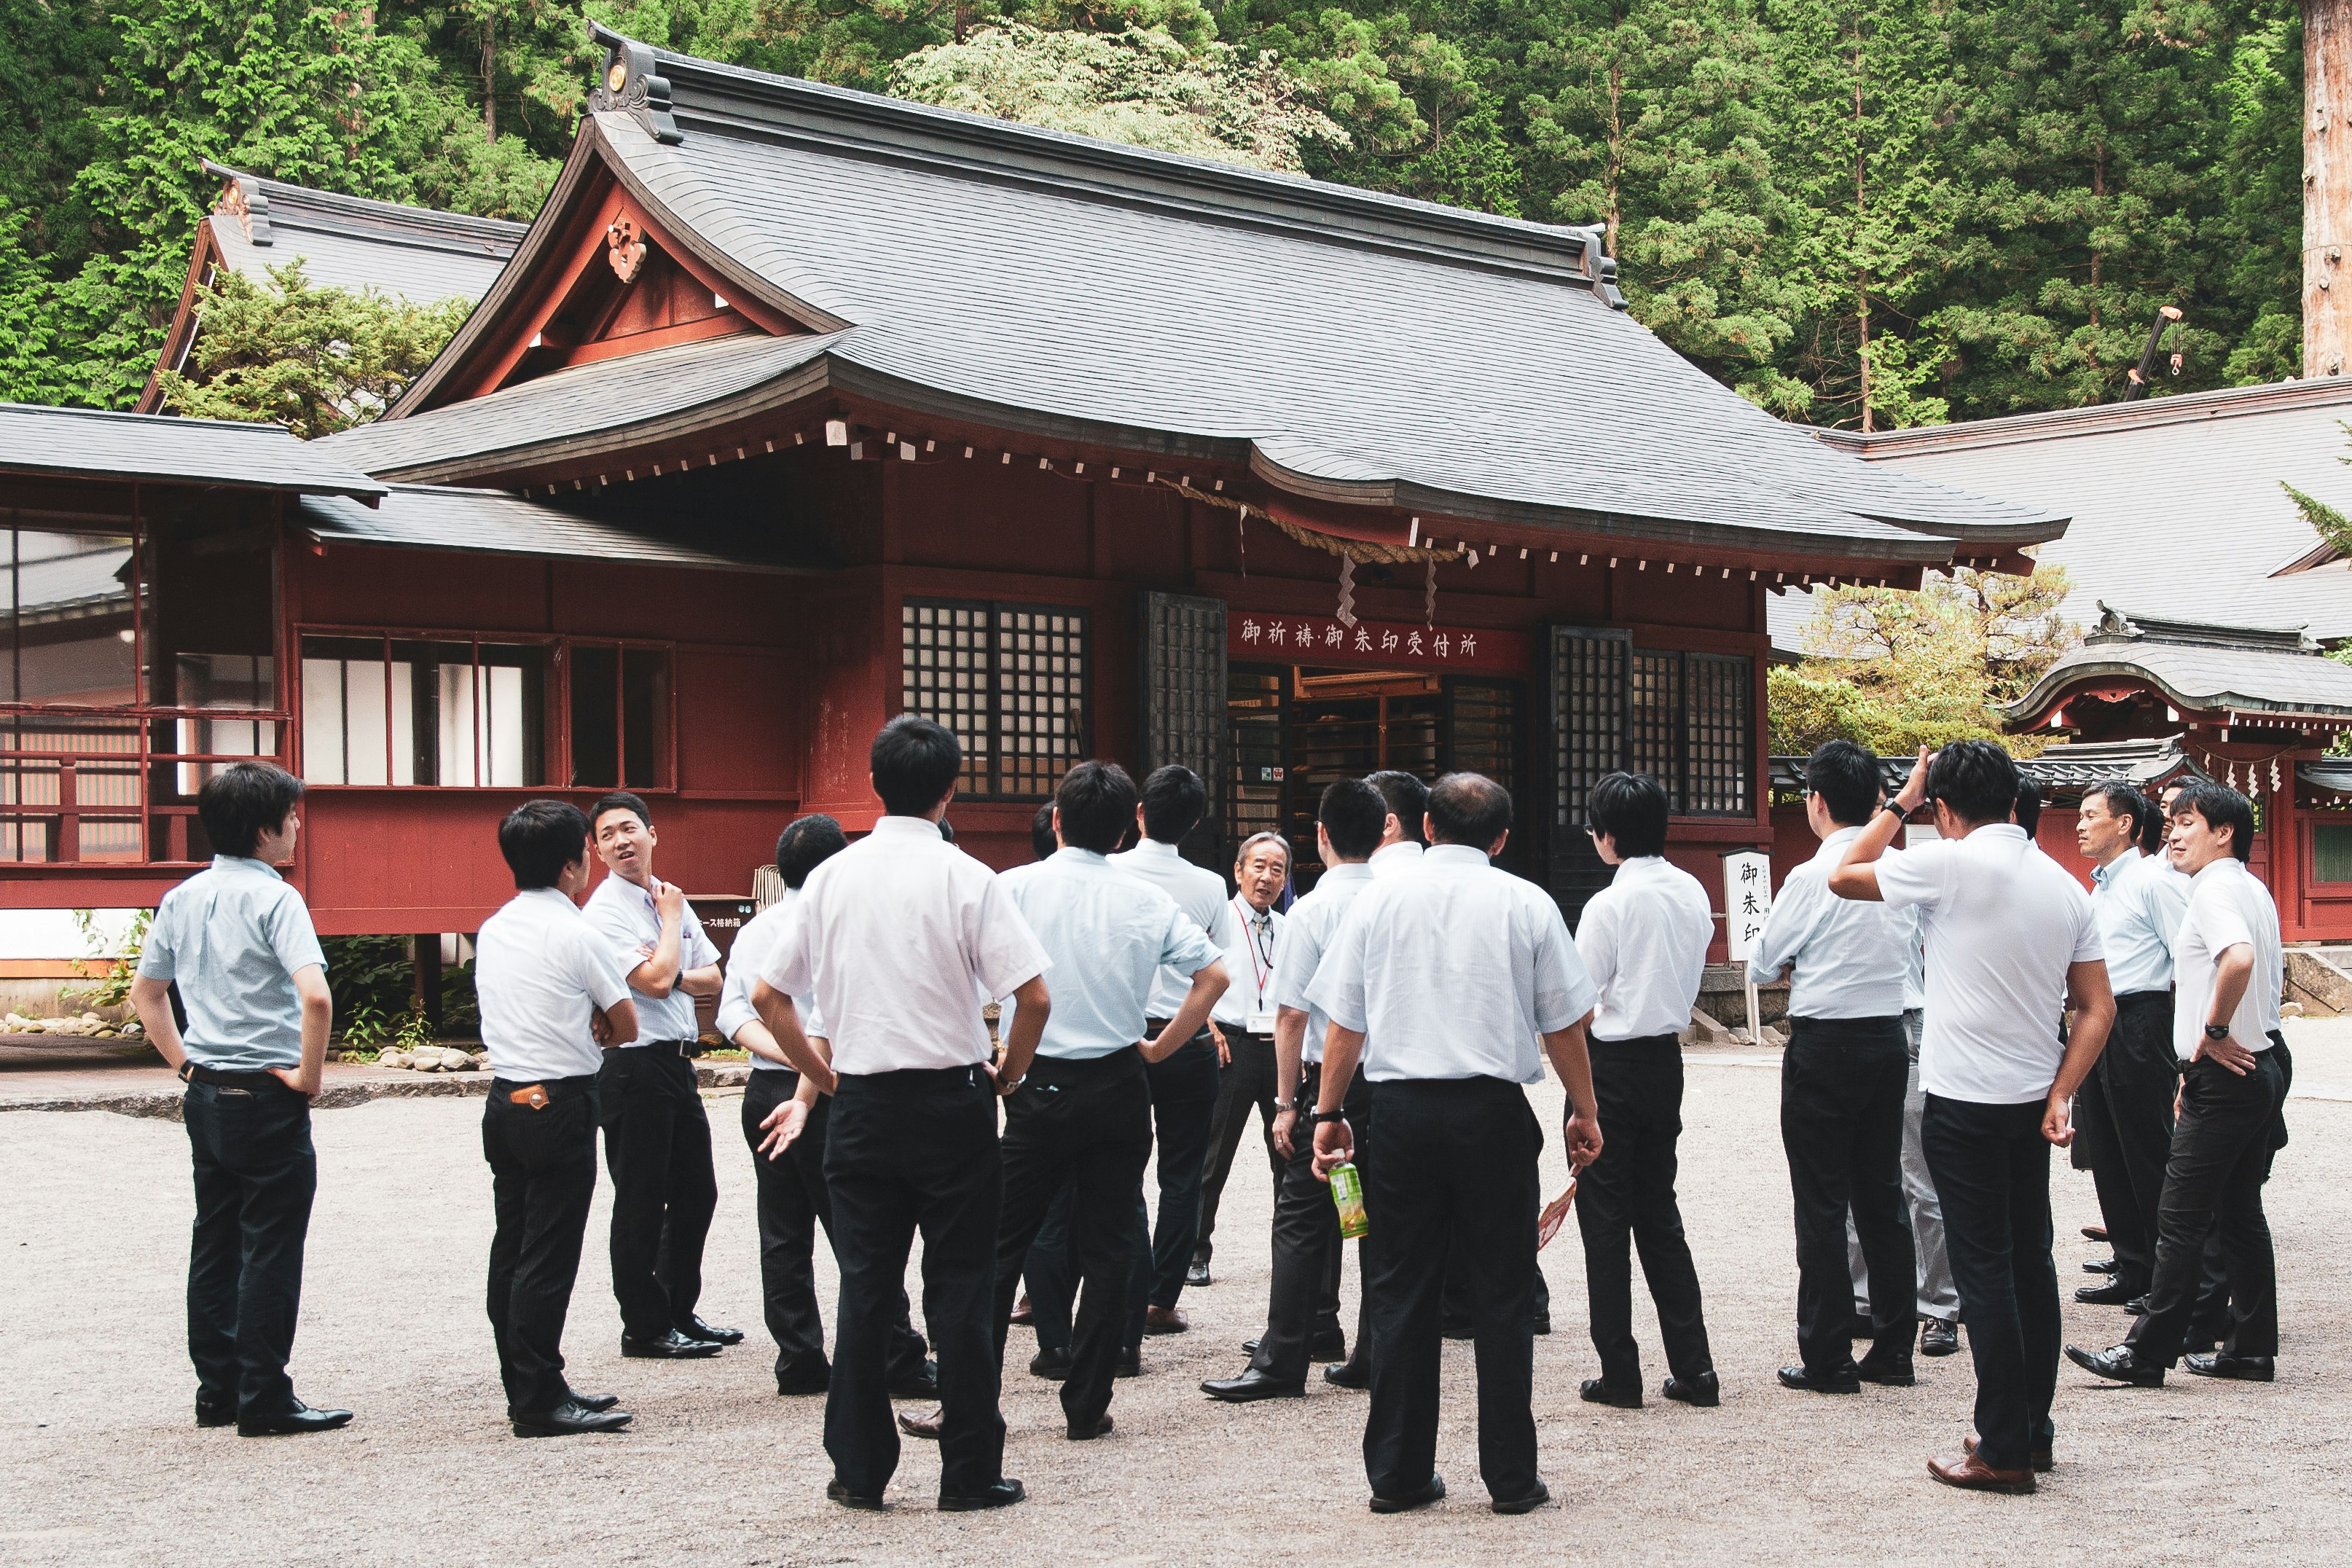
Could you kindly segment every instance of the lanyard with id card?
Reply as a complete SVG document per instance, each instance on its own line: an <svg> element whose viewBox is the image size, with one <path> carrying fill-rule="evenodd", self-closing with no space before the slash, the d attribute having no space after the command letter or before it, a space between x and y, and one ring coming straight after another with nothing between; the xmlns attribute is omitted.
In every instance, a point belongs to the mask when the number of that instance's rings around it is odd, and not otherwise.
<svg viewBox="0 0 2352 1568"><path fill-rule="evenodd" d="M1231 901L1242 921L1246 944L1250 951L1255 980L1255 1005L1244 1025L1248 1033L1269 1037L1275 1033L1276 1011L1265 999L1264 993L1272 973L1273 958L1272 948L1273 935L1270 917L1263 917L1238 896ZM1265 921L1262 931L1253 922L1262 918Z"/></svg>

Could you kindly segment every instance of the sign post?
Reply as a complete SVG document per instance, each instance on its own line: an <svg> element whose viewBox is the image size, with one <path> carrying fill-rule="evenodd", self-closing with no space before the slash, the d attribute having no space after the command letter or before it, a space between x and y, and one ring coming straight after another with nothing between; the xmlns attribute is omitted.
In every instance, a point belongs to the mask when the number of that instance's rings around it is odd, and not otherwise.
<svg viewBox="0 0 2352 1568"><path fill-rule="evenodd" d="M1757 850L1727 851L1723 856L1727 941L1730 960L1744 964L1755 951L1770 910L1772 894L1769 853ZM1759 1000L1756 984L1750 978L1745 985L1749 1043L1761 1044Z"/></svg>

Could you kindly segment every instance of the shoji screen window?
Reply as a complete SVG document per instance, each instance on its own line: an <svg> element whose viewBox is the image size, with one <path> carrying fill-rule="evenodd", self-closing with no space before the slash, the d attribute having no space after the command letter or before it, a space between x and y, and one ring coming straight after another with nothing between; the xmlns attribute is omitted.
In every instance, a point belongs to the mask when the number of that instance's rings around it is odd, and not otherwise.
<svg viewBox="0 0 2352 1568"><path fill-rule="evenodd" d="M312 637L302 640L302 762L305 782L315 784L530 787L544 784L546 648L542 646L458 641Z"/></svg>

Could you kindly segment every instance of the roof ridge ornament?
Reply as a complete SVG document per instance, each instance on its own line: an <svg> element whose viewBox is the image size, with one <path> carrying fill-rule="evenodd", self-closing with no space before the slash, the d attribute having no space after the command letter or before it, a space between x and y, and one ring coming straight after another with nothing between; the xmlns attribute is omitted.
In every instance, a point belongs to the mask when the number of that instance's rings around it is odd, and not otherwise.
<svg viewBox="0 0 2352 1568"><path fill-rule="evenodd" d="M672 118L670 83L656 72L656 54L650 47L598 27L597 33L611 42L603 70L588 96L587 106L591 112L614 111L630 114L658 143L677 145L686 139Z"/></svg>
<svg viewBox="0 0 2352 1568"><path fill-rule="evenodd" d="M255 178L242 174L230 174L226 176L223 190L215 209L236 216L248 242L258 247L272 246L274 237L269 217L269 202Z"/></svg>
<svg viewBox="0 0 2352 1568"><path fill-rule="evenodd" d="M1607 226L1601 222L1588 225L1561 226L1569 232L1579 237L1582 242L1578 262L1593 291L1612 308L1622 310L1628 308L1625 298L1617 286L1618 261L1606 253Z"/></svg>

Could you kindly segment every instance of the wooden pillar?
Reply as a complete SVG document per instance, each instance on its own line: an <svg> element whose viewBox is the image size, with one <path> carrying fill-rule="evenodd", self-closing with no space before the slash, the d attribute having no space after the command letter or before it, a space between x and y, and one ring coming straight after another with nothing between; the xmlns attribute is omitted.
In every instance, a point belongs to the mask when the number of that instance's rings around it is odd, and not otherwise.
<svg viewBox="0 0 2352 1568"><path fill-rule="evenodd" d="M2304 125L2303 374L2305 377L2339 375L2352 370L2352 269L2345 265L2352 247L2352 126L2344 121L2352 111L2352 0L2303 0L2305 110Z"/></svg>

